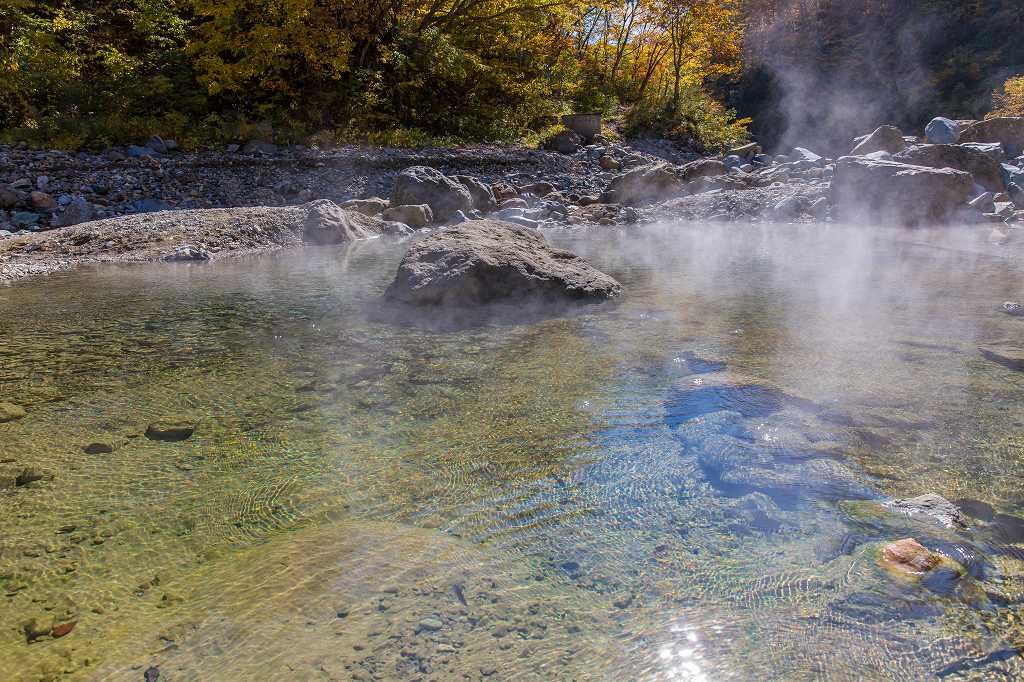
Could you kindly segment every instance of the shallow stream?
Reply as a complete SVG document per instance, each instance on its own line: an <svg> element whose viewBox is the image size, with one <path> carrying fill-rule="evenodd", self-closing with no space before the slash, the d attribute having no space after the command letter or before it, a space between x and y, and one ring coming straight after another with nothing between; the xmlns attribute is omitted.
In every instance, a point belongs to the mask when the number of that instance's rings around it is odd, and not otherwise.
<svg viewBox="0 0 1024 682"><path fill-rule="evenodd" d="M966 233L879 232L828 226L674 226L548 233L624 283L623 300L552 317L543 310L499 309L488 317L395 311L380 300L407 245L381 241L215 262L88 269L0 289L0 400L23 406L26 415L0 425L0 679L161 680L812 680L1019 679L1024 673L1024 403L1024 374L982 357L978 345L1024 340L1024 320L999 313L1001 302L1024 298L1024 264ZM880 544L909 536L965 565L968 575L943 582L898 581L876 564ZM973 517L966 531L895 513L884 503L929 492L957 501ZM171 416L195 426L185 441L152 440L146 426Z"/></svg>

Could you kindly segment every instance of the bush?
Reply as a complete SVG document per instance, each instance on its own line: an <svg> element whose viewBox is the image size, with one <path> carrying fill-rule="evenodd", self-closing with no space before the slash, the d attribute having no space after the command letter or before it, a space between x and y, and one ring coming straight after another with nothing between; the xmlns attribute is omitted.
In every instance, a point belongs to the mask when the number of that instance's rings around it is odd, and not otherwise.
<svg viewBox="0 0 1024 682"><path fill-rule="evenodd" d="M734 111L728 110L699 89L689 88L682 93L678 103L674 104L669 97L649 98L634 105L627 110L623 123L624 133L633 136L662 136L692 147L695 151L720 150L747 138L747 128L751 119L736 119Z"/></svg>
<svg viewBox="0 0 1024 682"><path fill-rule="evenodd" d="M1008 78L1001 91L993 94L993 109L985 118L1002 117L1024 117L1024 75Z"/></svg>

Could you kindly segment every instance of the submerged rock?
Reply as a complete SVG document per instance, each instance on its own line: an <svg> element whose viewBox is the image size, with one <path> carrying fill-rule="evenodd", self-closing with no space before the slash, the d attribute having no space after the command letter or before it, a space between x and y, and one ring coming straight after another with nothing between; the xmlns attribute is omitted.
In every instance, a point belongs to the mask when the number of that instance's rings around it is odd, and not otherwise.
<svg viewBox="0 0 1024 682"><path fill-rule="evenodd" d="M979 350L984 357L992 361L1017 371L1024 371L1024 347L1002 343L1000 344L992 344L979 347Z"/></svg>
<svg viewBox="0 0 1024 682"><path fill-rule="evenodd" d="M151 440L170 442L174 442L186 440L193 435L195 428L195 424L191 421L185 418L179 417L166 417L150 423L145 433L146 437Z"/></svg>
<svg viewBox="0 0 1024 682"><path fill-rule="evenodd" d="M755 439L746 430L743 414L725 410L705 414L685 421L675 432L687 449L696 453L697 461L715 485L741 492L752 490L786 498L808 498L834 501L878 498L878 494L859 480L855 473L841 463L831 458L831 453L817 452L805 444L778 446L762 439ZM763 413L758 410L754 417Z"/></svg>
<svg viewBox="0 0 1024 682"><path fill-rule="evenodd" d="M886 565L905 573L921 574L938 566L942 558L937 554L930 551L912 538L905 538L888 544L882 549L881 558Z"/></svg>
<svg viewBox="0 0 1024 682"><path fill-rule="evenodd" d="M26 416L26 412L23 407L13 403L7 402L0 402L0 423L8 422L20 419Z"/></svg>
<svg viewBox="0 0 1024 682"><path fill-rule="evenodd" d="M108 454L113 452L117 446L113 441L108 441L94 441L83 447L84 453L92 455L101 454Z"/></svg>
<svg viewBox="0 0 1024 682"><path fill-rule="evenodd" d="M1004 302L1000 308L1002 312L1015 317L1024 317L1024 305L1016 302Z"/></svg>
<svg viewBox="0 0 1024 682"><path fill-rule="evenodd" d="M947 168L940 169L872 159L855 156L848 156L838 159L832 185L832 203L840 217L855 220L862 219L890 221L911 225L950 222L971 197L973 188L972 176L965 172Z"/></svg>
<svg viewBox="0 0 1024 682"><path fill-rule="evenodd" d="M938 591L949 592L966 572L962 565L946 556L928 549L912 538L904 538L885 545L878 554L878 563L890 573L899 578L921 580L929 587Z"/></svg>
<svg viewBox="0 0 1024 682"><path fill-rule="evenodd" d="M946 528L966 528L969 524L969 520L958 507L938 494L928 493L912 498L893 500L888 506L898 512L912 516L926 516L933 519Z"/></svg>
<svg viewBox="0 0 1024 682"><path fill-rule="evenodd" d="M540 233L525 227L498 221L481 220L464 222L457 226L430 234L413 245L402 260L395 278L385 295L392 300L421 305L446 304L479 304L504 299L546 298L585 300L603 300L613 298L621 292L621 285L574 254L551 247Z"/></svg>

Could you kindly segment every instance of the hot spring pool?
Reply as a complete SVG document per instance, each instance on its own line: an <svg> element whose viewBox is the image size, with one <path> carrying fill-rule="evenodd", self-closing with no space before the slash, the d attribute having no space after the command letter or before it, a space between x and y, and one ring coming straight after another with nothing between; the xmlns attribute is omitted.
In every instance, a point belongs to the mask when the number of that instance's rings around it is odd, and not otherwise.
<svg viewBox="0 0 1024 682"><path fill-rule="evenodd" d="M1024 297L1024 264L965 233L875 232L828 226L670 226L552 233L548 238L583 255L624 284L623 299L562 316L460 317L457 326L388 310L380 299L406 246L381 240L199 265L171 264L84 270L0 289L0 400L20 404L27 414L0 425L0 672L1 679L250 680L291 679L696 680L1012 679L1024 675L1024 626L1024 374L983 358L977 346L1024 340L1024 320L999 313L998 304ZM876 562L881 544L908 536L955 559L968 573L928 582L896 580ZM930 492L955 501L973 516L966 531L894 513L885 502ZM195 426L185 441L151 440L146 425L172 416Z"/></svg>

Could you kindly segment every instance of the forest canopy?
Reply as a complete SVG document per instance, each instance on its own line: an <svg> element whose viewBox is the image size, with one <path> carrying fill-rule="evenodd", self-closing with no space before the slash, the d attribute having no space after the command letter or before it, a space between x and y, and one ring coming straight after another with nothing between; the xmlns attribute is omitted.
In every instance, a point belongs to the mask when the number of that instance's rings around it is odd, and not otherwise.
<svg viewBox="0 0 1024 682"><path fill-rule="evenodd" d="M1020 99L1020 82L1003 83L1024 73L1024 43L1010 27L1024 25L1024 3L1013 0L403 0L0 0L0 125L5 137L70 148L123 144L161 133L190 148L224 140L271 136L280 141L365 141L382 144L536 140L552 132L561 113L602 111L617 116L625 132L667 135L697 148L717 148L745 136L749 116L754 135L770 149L794 143L840 147L880 122L896 123L911 132L935 115L977 119L996 106L1010 111Z"/></svg>
<svg viewBox="0 0 1024 682"><path fill-rule="evenodd" d="M0 49L4 78L0 86L0 127L70 145L103 145L152 133L172 135L192 145L220 137L236 137L272 126L278 136L301 139L315 133L385 142L444 137L461 140L515 140L543 130L564 113L628 107L632 126L654 126L713 146L743 135L743 128L709 93L709 86L740 69L741 20L739 3L726 0L631 0L595 3L576 0L116 0L112 2L6 0L0 8Z"/></svg>

